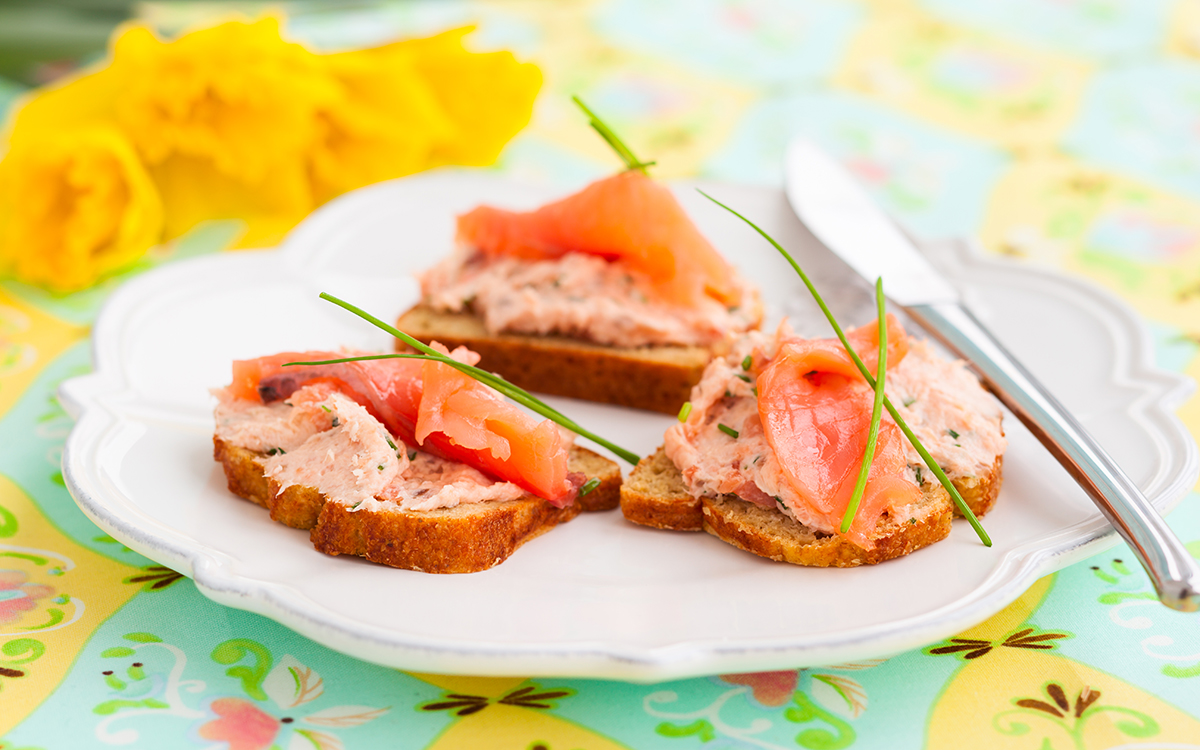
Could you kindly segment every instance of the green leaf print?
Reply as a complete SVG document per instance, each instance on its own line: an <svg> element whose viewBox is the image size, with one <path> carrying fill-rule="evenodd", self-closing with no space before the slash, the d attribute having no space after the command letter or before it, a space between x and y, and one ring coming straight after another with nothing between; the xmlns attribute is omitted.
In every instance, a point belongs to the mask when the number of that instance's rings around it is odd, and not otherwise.
<svg viewBox="0 0 1200 750"><path fill-rule="evenodd" d="M1162 669L1162 673L1168 677L1179 678L1188 678L1200 676L1200 662L1190 667L1180 667L1173 665L1165 665Z"/></svg>
<svg viewBox="0 0 1200 750"><path fill-rule="evenodd" d="M683 727L667 722L657 725L655 732L665 737L680 738L696 735L704 742L708 742L716 738L715 731L711 723L703 718Z"/></svg>
<svg viewBox="0 0 1200 750"><path fill-rule="evenodd" d="M134 650L130 648L122 646L108 648L101 653L101 657L106 658L117 658L130 656L136 653Z"/></svg>
<svg viewBox="0 0 1200 750"><path fill-rule="evenodd" d="M15 515L8 511L4 506L0 506L0 538L5 538L13 536L17 533L19 525Z"/></svg>
<svg viewBox="0 0 1200 750"><path fill-rule="evenodd" d="M164 709L169 708L168 704L151 698L137 701L119 699L102 702L93 709L93 712L99 715L110 715L124 708L141 708Z"/></svg>
<svg viewBox="0 0 1200 750"><path fill-rule="evenodd" d="M45 646L40 641L30 638L14 639L6 643L0 648L0 652L6 657L17 657L0 660L5 664L13 665L29 663L41 657L45 652Z"/></svg>
<svg viewBox="0 0 1200 750"><path fill-rule="evenodd" d="M211 657L216 663L228 665L236 664L248 655L253 655L255 659L253 666L242 665L230 667L225 673L229 676L239 679L246 694L256 700L266 700L267 696L261 686L273 664L273 658L269 649L254 640L238 638L225 641L214 648Z"/></svg>
<svg viewBox="0 0 1200 750"><path fill-rule="evenodd" d="M144 632L133 632L123 635L124 639L135 642L142 643L161 643L162 639L159 637L150 633Z"/></svg>
<svg viewBox="0 0 1200 750"><path fill-rule="evenodd" d="M48 620L38 625L22 628L25 630L39 630L49 628L59 624L66 617L62 610L55 608L50 608L47 610Z"/></svg>
<svg viewBox="0 0 1200 750"><path fill-rule="evenodd" d="M813 728L802 731L796 738L797 744L811 750L841 750L853 744L856 738L856 733L848 723L816 705L805 693L797 691L792 698L797 707L789 708L784 714L786 719L794 723L805 723L818 720L825 722L835 731Z"/></svg>

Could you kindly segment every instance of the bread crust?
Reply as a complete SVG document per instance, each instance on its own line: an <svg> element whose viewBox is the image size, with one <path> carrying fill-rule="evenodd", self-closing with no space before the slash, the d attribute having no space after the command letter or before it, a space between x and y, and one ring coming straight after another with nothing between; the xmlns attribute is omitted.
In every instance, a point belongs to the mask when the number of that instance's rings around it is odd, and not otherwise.
<svg viewBox="0 0 1200 750"><path fill-rule="evenodd" d="M521 545L584 511L608 510L617 506L621 477L618 465L586 448L572 447L569 468L600 480L598 487L566 508L557 508L531 494L513 501L478 503L430 511L374 510L362 509L352 512L341 504L329 502L313 487L292 486L282 491L262 473L266 455L233 445L214 435L214 459L222 464L230 491L269 510L272 519L290 527L309 531L314 548L329 555L358 555L389 566L433 573L468 573L488 569L504 561Z"/></svg>
<svg viewBox="0 0 1200 750"><path fill-rule="evenodd" d="M704 531L705 516L703 500L690 495L679 471L660 447L654 454L644 457L622 485L620 491L620 503L623 515L630 521L655 528L682 531ZM1002 484L1003 456L997 456L989 470L978 476L958 478L952 482L976 517L982 517L994 507ZM938 484L927 479L921 489L927 493ZM958 508L951 503L954 517L964 517Z"/></svg>
<svg viewBox="0 0 1200 750"><path fill-rule="evenodd" d="M480 318L472 314L439 312L425 305L418 305L402 315L396 324L399 329L425 343L436 340L449 347L466 346L481 355L480 367L499 374L526 390L671 414L676 414L702 376L704 369L713 356L713 350L696 346L613 347L560 336L489 333Z"/></svg>
<svg viewBox="0 0 1200 750"><path fill-rule="evenodd" d="M664 448L660 446L655 453L642 458L620 488L620 507L625 518L635 523L660 529L684 531L702 531L704 518L701 500L690 495L679 470L666 454Z"/></svg>
<svg viewBox="0 0 1200 750"><path fill-rule="evenodd" d="M619 490L622 513L630 521L655 528L682 531L705 531L741 549L771 559L800 565L824 567L854 567L893 559L945 538L950 532L952 519L958 513L948 493L939 483L927 480L922 486L923 501L900 521L885 513L876 528L876 547L868 551L839 536L817 533L783 513L750 503L733 496L692 498L680 472L661 447L653 454L642 459ZM1001 484L1002 457L998 457L986 476L968 478L954 483L978 517L992 508Z"/></svg>
<svg viewBox="0 0 1200 750"><path fill-rule="evenodd" d="M840 536L819 534L783 513L731 497L703 498L703 530L740 549L774 560L813 567L854 567L878 563L905 555L943 539L950 533L953 515L949 495L941 485L925 485L923 500L912 517L906 520L895 520L886 511L876 526L875 547L869 551Z"/></svg>

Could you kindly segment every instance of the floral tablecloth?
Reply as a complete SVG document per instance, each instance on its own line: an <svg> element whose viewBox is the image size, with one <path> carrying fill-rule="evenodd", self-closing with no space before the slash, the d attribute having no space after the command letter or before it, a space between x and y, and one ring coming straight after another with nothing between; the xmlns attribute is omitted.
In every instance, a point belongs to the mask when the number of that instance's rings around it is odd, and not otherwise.
<svg viewBox="0 0 1200 750"><path fill-rule="evenodd" d="M54 399L58 382L89 369L88 327L116 281L91 291L59 298L10 281L0 290L0 749L153 748L397 748L873 748L1200 748L1200 618L1158 606L1146 577L1123 546L1044 578L1006 610L955 638L885 660L756 674L722 675L651 685L528 676L481 678L411 674L356 661L294 634L271 620L211 603L186 579L107 538L78 511L63 485L58 462L71 422ZM1118 294L1142 314L1156 337L1159 365L1194 377L1200 369L1200 6L1195 0L877 0L864 2L708 0L471 3L450 1L364 7L331 15L320 5L292 15L290 33L320 48L364 44L476 22L479 48L507 48L542 67L546 81L533 122L504 152L499 168L518 178L571 186L614 169L606 147L579 123L568 96L579 93L657 165L657 175L780 184L782 147L791 134L804 133L840 157L913 232L926 236L976 235L991 252L1076 274ZM220 250L231 236L225 227L209 225L153 252L146 266ZM1168 520L1200 558L1200 500L1193 493ZM1200 435L1200 400L1193 398L1178 413ZM18 89L0 85L0 104Z"/></svg>

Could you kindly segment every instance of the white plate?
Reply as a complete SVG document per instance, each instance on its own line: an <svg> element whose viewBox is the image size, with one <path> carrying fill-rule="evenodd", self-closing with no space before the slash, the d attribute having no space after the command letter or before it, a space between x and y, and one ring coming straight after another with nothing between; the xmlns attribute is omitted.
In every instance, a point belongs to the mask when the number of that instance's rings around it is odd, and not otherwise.
<svg viewBox="0 0 1200 750"><path fill-rule="evenodd" d="M902 559L861 569L806 569L755 558L704 534L660 532L625 523L618 512L585 516L533 541L496 569L468 575L437 577L314 552L305 533L274 524L261 509L228 493L211 453L211 399L206 389L229 381L229 361L281 351L351 346L389 348L387 337L316 296L328 290L389 320L417 299L412 272L428 266L451 247L454 215L481 202L528 208L553 197L553 192L484 174L446 171L379 185L346 196L317 212L291 235L280 251L223 254L166 267L133 280L112 297L94 328L95 373L64 383L61 394L78 421L66 444L63 473L78 504L103 530L144 555L193 577L201 592L218 602L264 614L325 645L366 660L405 669L446 673L581 676L650 681L704 674L776 669L890 655L953 635L1003 608L1038 578L1115 542L1093 505L1022 426L1009 416L1004 488L995 511L984 520L996 546L984 549L965 522L957 522L949 540ZM1081 419L1163 512L1172 507L1195 482L1198 464L1194 442L1172 411L1192 389L1190 381L1153 367L1150 337L1131 312L1104 292L1055 275L982 259L953 242L926 249L962 290L975 312ZM866 286L816 243L792 215L778 190L714 185L711 193L744 211L796 252L847 324L863 323L872 313ZM806 331L822 332L797 278L752 231L686 188L679 195L702 229L727 256L763 285L772 316L788 311ZM554 403L602 435L643 454L656 448L671 417L557 399Z"/></svg>

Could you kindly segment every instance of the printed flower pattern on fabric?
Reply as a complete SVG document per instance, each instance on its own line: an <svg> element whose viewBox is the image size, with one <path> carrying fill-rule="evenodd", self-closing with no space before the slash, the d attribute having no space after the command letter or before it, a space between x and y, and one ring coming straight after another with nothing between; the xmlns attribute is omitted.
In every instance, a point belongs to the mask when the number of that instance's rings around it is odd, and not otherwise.
<svg viewBox="0 0 1200 750"><path fill-rule="evenodd" d="M1132 630L1151 630L1165 620L1182 621L1187 615L1181 615L1164 610L1143 571L1131 569L1122 558L1113 558L1107 565L1090 565L1092 573L1112 589L1099 595L1097 601L1108 608L1109 620L1119 627ZM1182 679L1200 677L1200 652L1195 649L1195 638L1177 644L1176 639L1164 633L1156 633L1141 640L1141 650L1144 655L1159 661L1169 662L1160 667L1164 676ZM1200 543L1193 542L1188 548L1200 547ZM1134 609L1138 613L1129 616Z"/></svg>
<svg viewBox="0 0 1200 750"><path fill-rule="evenodd" d="M0 544L0 557L9 565L24 565L26 569L10 568L0 569L0 637L24 634L34 631L50 631L66 627L77 621L85 609L84 601L43 581L49 577L58 577L76 568L74 561L52 551L26 547ZM0 505L0 537L17 528L16 520L7 509Z"/></svg>
<svg viewBox="0 0 1200 750"><path fill-rule="evenodd" d="M867 691L857 679L837 672L853 672L878 666L884 659L832 666L819 671L795 670L721 675L717 680L735 688L725 691L707 706L692 710L666 710L666 706L681 703L680 695L672 691L658 691L645 696L642 707L648 715L664 719L654 730L660 735L669 738L695 737L705 743L718 739L735 744L770 749L787 747L768 740L785 726L762 716L747 723L737 723L728 715L733 713L731 701L739 696L760 711L777 712L782 709L781 718L790 723L801 725L802 729L794 738L795 745L816 750L839 750L854 744L858 734L850 721L861 716L868 706Z"/></svg>
<svg viewBox="0 0 1200 750"><path fill-rule="evenodd" d="M188 659L183 650L150 633L128 633L124 637L129 644L107 648L100 656L114 660L114 668L101 672L114 697L97 705L92 712L104 717L94 731L99 741L113 746L136 742L140 732L129 727L114 730L112 725L148 715L172 716L198 723L196 735L206 740L227 743L229 750L267 750L271 748L340 750L345 746L334 730L351 728L371 721L390 711L390 707L336 705L314 711L302 707L320 700L325 691L323 677L288 654L276 661L269 648L254 640L241 638L224 641L212 649L211 660L229 667L224 674L239 681L242 695L221 694L193 706L183 699L184 693L205 695L208 691L205 681L183 679ZM161 659L159 652L165 652L169 659Z"/></svg>
<svg viewBox="0 0 1200 750"><path fill-rule="evenodd" d="M925 652L931 655L958 654L963 660L972 660L985 656L997 647L1018 648L1036 650L1049 650L1055 647L1054 641L1072 636L1068 633L1048 631L1039 632L1035 627L1026 627L1005 637L1002 641L990 641L985 639L951 638L947 644L928 648Z"/></svg>
<svg viewBox="0 0 1200 750"><path fill-rule="evenodd" d="M21 619L22 615L38 607L38 600L46 598L54 594L53 587L28 582L28 577L24 572L16 570L0 570L0 625L7 625Z"/></svg>
<svg viewBox="0 0 1200 750"><path fill-rule="evenodd" d="M1066 734L1075 750L1085 750L1084 729L1089 721L1101 713L1108 712L1121 715L1123 720L1113 722L1113 727L1126 737L1141 739L1158 735L1160 731L1158 723L1145 713L1126 707L1099 704L1101 692L1084 685L1071 701L1062 685L1051 681L1041 689L1048 701L1039 697L1014 699L1013 703L1019 708L997 714L993 720L994 727L1002 734L1014 736L1028 735L1033 729L1035 735L1043 735L1042 748L1056 747L1052 742L1052 735ZM1032 725L1041 725L1035 731Z"/></svg>
<svg viewBox="0 0 1200 750"><path fill-rule="evenodd" d="M514 690L497 699L486 696L455 693L447 693L443 699L422 704L419 709L426 712L447 711L459 717L464 717L480 712L492 704L538 709L551 709L556 707L556 702L560 699L574 695L574 690L561 688L542 691L536 684Z"/></svg>

